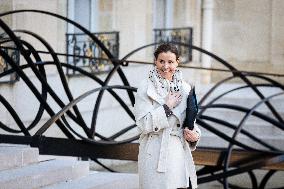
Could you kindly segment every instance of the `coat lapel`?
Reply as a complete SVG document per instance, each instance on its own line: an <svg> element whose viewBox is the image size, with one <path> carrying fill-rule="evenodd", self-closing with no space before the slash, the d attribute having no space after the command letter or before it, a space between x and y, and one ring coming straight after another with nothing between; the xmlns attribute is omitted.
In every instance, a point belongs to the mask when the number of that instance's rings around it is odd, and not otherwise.
<svg viewBox="0 0 284 189"><path fill-rule="evenodd" d="M163 105L165 102L165 100L158 95L157 92L157 91L153 84L150 80L148 80L148 84L147 93L148 97L149 97L153 100L157 102L161 105Z"/></svg>

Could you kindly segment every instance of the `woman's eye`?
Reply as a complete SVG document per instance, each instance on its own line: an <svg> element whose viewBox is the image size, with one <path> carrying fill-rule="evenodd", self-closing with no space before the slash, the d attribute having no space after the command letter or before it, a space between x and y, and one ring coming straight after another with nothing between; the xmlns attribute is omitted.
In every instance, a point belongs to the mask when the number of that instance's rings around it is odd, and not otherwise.
<svg viewBox="0 0 284 189"><path fill-rule="evenodd" d="M161 62L159 63L164 64L164 61L162 60L159 61Z"/></svg>

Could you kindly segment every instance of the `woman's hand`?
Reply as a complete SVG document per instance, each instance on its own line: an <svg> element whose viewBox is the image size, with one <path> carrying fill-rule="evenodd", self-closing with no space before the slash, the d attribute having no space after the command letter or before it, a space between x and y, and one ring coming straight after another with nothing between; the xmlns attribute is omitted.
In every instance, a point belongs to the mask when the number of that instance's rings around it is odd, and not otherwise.
<svg viewBox="0 0 284 189"><path fill-rule="evenodd" d="M184 132L184 137L186 141L191 142L195 142L199 140L199 133L193 130L189 130L188 128L185 128L183 132Z"/></svg>
<svg viewBox="0 0 284 189"><path fill-rule="evenodd" d="M175 108L181 101L182 99L181 93L179 92L171 93L171 92L167 95L166 100L166 105L171 109Z"/></svg>

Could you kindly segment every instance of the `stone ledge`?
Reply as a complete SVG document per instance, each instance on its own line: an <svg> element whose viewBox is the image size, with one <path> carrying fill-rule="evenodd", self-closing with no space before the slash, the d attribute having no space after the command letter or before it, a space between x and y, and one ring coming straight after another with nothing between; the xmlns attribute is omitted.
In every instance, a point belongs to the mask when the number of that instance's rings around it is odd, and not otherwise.
<svg viewBox="0 0 284 189"><path fill-rule="evenodd" d="M77 188L84 189L114 189L112 188L119 189L138 189L139 187L138 176L137 174L127 173L120 173L100 172L92 172L87 176L79 179L61 183L46 187L43 189L79 189Z"/></svg>
<svg viewBox="0 0 284 189"><path fill-rule="evenodd" d="M54 160L50 161L40 162L39 163L15 169L7 170L0 172L0 183L1 189L8 189L19 188L24 189L37 188L53 184L78 178L87 175L89 172L89 163L87 162L72 161L62 160Z"/></svg>
<svg viewBox="0 0 284 189"><path fill-rule="evenodd" d="M32 148L26 145L21 145L5 144L1 144L0 147L0 170L11 169L11 168L22 167L26 165L27 165L38 162L38 160L39 152L37 148Z"/></svg>

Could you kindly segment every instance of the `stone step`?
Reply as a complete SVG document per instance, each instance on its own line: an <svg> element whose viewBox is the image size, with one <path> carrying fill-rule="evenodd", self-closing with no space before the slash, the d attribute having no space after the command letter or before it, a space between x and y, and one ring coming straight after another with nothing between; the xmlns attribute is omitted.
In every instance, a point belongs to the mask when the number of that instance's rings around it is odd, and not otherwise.
<svg viewBox="0 0 284 189"><path fill-rule="evenodd" d="M244 98L259 98L258 96L252 89L248 88L244 88L230 93L224 96L225 97ZM213 96L217 96L231 90L239 87L244 86L244 84L240 84L226 83L228 84L223 84L217 88L215 89L213 93L210 94ZM265 96L269 96L278 93L282 92L284 91L280 89L275 87L258 87L258 90ZM213 87L214 87L215 84L199 84L195 86L195 87L197 95L203 96L205 94ZM283 95L278 96L283 98Z"/></svg>
<svg viewBox="0 0 284 189"><path fill-rule="evenodd" d="M238 122L242 120L246 114L243 112L233 110L229 109L213 108L209 108L211 109L207 109L204 113L203 111L203 115L208 115L208 116L220 119L226 120L230 122ZM250 124L257 123L262 123L260 122L268 123L257 117L253 115L250 115L246 122ZM277 120L271 111L261 111L263 112L258 112L260 113L270 117L276 120ZM278 111L278 113L284 120L284 111L282 110L283 111Z"/></svg>
<svg viewBox="0 0 284 189"><path fill-rule="evenodd" d="M198 145L199 146L205 147L222 148L227 148L229 144L228 142L219 137L215 135L202 135L201 139ZM284 149L284 142L283 137L281 138L279 137L277 138L273 136L268 137L264 138L262 136L258 137L258 138L270 145L278 149L283 151ZM241 142L251 147L253 147L258 149L262 149L269 150L265 147L264 147L253 141L247 137L242 136L238 136L237 139L237 141Z"/></svg>
<svg viewBox="0 0 284 189"><path fill-rule="evenodd" d="M21 167L34 163L38 162L39 152L37 148L31 148L30 146L24 145L3 144L2 144L0 146L0 170L10 169L12 168Z"/></svg>
<svg viewBox="0 0 284 189"><path fill-rule="evenodd" d="M1 189L17 189L19 188L24 189L37 188L49 185L60 182L69 181L67 180L75 179L87 175L89 172L89 163L85 162L62 160L54 160L50 161L39 162L34 164L19 168L12 169L8 170L0 171L0 183Z"/></svg>
<svg viewBox="0 0 284 189"><path fill-rule="evenodd" d="M91 172L88 176L82 177L82 178L66 182L64 182L44 187L44 189L79 189L77 188L84 189L135 189L139 189L138 176L137 174L129 173L121 173L99 172Z"/></svg>
<svg viewBox="0 0 284 189"><path fill-rule="evenodd" d="M255 123L245 124L242 128L242 130L246 131L255 136L260 136L263 138L268 138L272 136L276 138L283 138L284 136L284 130L270 124L268 124L264 122L258 123L257 122ZM229 135L231 135L236 131L222 125L211 123L212 126L220 131ZM200 127L202 131L202 135L213 135L213 133L208 131L205 129L201 127ZM238 123L231 123L234 124L236 127Z"/></svg>
<svg viewBox="0 0 284 189"><path fill-rule="evenodd" d="M261 102L260 98L237 98L229 97L225 97L223 98L218 100L213 103L216 104L229 104L241 106L247 108L251 108L255 106L257 104ZM277 97L270 100L269 101L270 104L278 111L283 111L284 109L284 96L281 96L281 98ZM261 112L264 111L270 111L266 104L264 103L263 103L259 106L258 106L256 110ZM203 103L204 106L212 100L208 100Z"/></svg>

